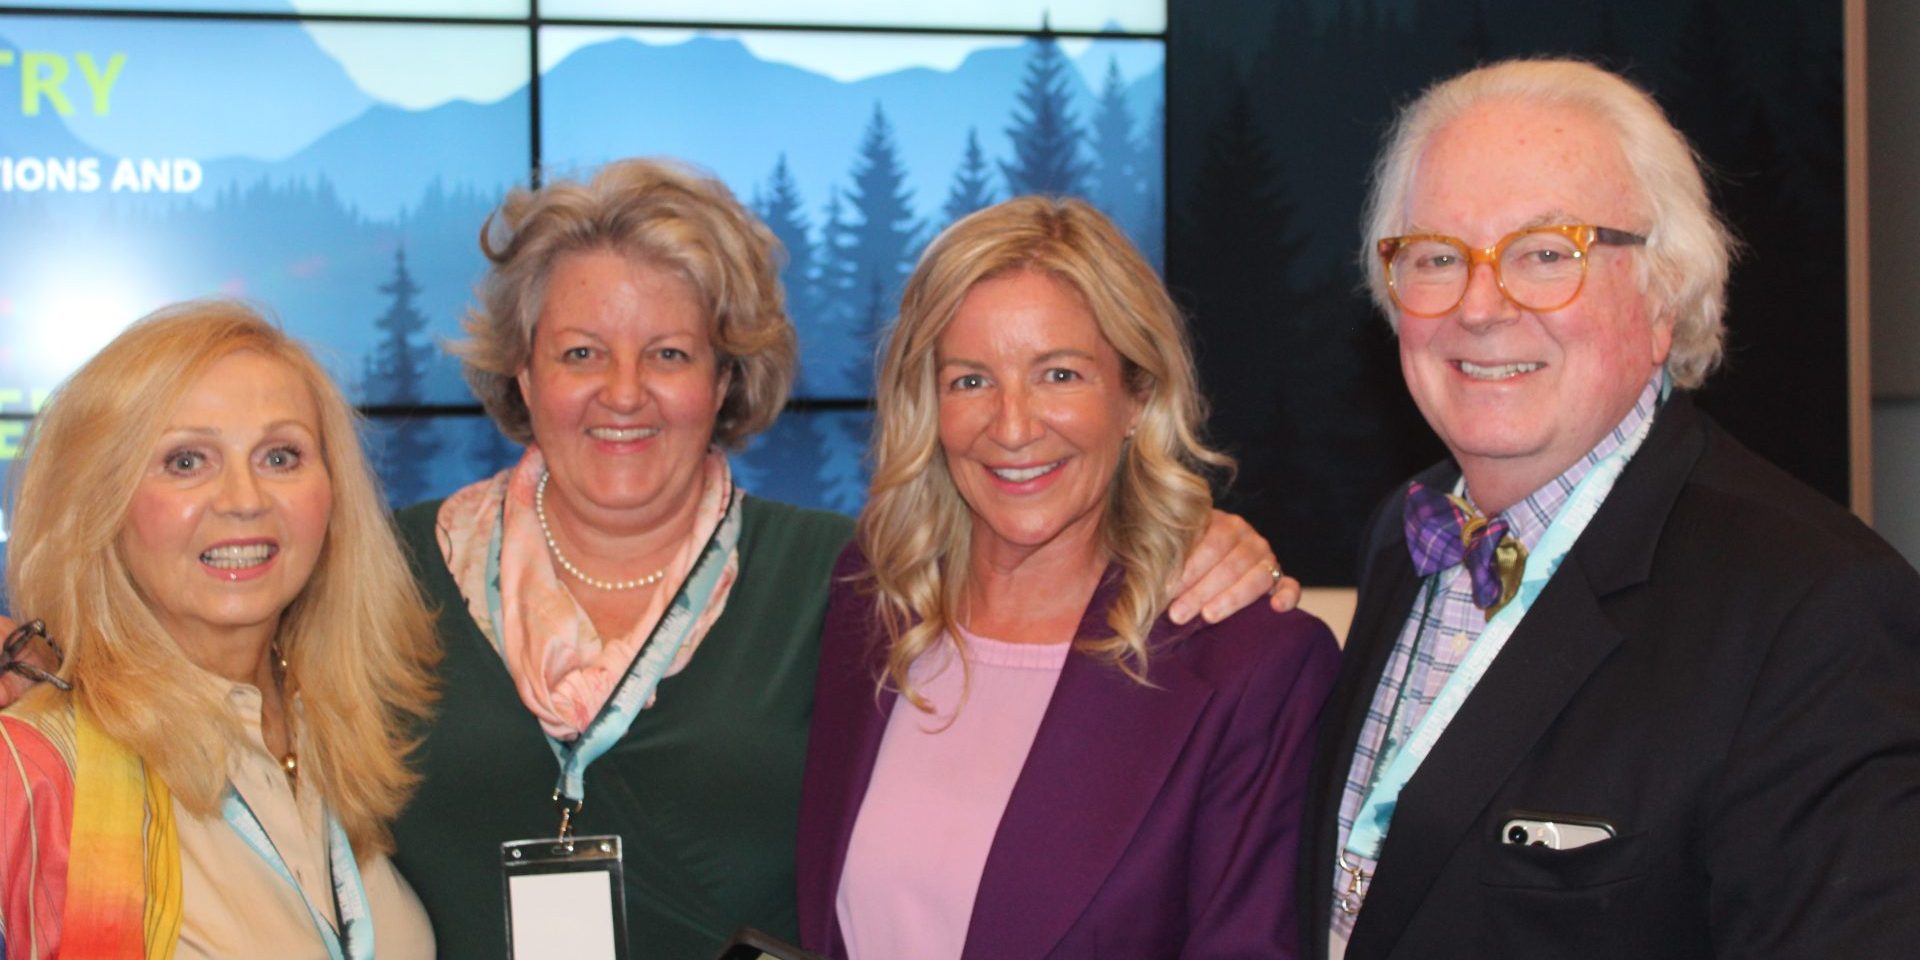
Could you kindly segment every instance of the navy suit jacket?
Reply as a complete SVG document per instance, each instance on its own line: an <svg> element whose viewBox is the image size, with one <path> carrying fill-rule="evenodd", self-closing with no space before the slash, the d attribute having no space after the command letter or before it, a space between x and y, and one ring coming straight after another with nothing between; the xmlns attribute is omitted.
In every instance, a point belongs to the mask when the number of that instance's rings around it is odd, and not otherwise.
<svg viewBox="0 0 1920 960"><path fill-rule="evenodd" d="M1677 393L1658 414L1646 442L1401 796L1347 958L1553 957L1558 958L1911 957L1920 951L1920 578L1898 554L1850 515L1747 451ZM1378 511L1365 546L1358 609L1313 772L1300 884L1306 956L1326 956L1338 806L1362 721L1419 586L1401 532L1402 489ZM1499 830L1514 810L1603 818L1616 827L1615 838L1565 851L1501 844ZM1418 478L1430 487L1449 488L1459 471L1447 463Z"/></svg>
<svg viewBox="0 0 1920 960"><path fill-rule="evenodd" d="M1176 628L1163 618L1152 633L1151 688L1139 685L1111 666L1076 652L1068 657L996 833L980 881L962 956L971 960L1021 960L1050 957L1287 957L1296 943L1292 890L1300 808L1317 718L1337 669L1338 649L1325 625L1305 613L1275 614L1258 603L1218 625ZM870 600L847 580L865 566L852 546L839 562L826 621L802 796L797 870L802 941L807 948L845 957L834 907L847 848L896 694L875 695L876 658L885 645ZM1083 620L1082 635L1101 635L1116 581L1111 574L1096 593Z"/></svg>

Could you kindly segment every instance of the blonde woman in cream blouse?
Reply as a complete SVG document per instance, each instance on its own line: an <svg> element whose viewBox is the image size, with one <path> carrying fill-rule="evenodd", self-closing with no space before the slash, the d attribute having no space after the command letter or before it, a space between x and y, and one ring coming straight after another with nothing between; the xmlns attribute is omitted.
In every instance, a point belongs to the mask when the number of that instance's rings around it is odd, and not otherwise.
<svg viewBox="0 0 1920 960"><path fill-rule="evenodd" d="M432 630L355 437L351 409L306 352L247 307L209 300L164 310L127 329L58 390L30 432L16 490L7 568L10 602L64 648L64 660L50 679L31 666L8 667L44 680L0 716L0 922L6 957L136 957L421 958L433 955L433 938L422 907L388 860L389 825L410 792L405 726L431 703ZM22 627L10 652L54 659L33 623Z"/></svg>

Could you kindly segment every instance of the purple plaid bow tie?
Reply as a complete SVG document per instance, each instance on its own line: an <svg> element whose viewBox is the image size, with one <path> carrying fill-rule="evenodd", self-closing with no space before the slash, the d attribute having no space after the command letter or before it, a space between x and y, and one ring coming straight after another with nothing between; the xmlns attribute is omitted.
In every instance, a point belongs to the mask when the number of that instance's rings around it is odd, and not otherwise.
<svg viewBox="0 0 1920 960"><path fill-rule="evenodd" d="M1507 521L1497 518L1489 520L1464 499L1413 483L1408 490L1403 517L1405 534L1415 568L1424 577L1463 562L1471 579L1474 603L1490 618L1517 593L1527 554L1526 548L1510 535Z"/></svg>

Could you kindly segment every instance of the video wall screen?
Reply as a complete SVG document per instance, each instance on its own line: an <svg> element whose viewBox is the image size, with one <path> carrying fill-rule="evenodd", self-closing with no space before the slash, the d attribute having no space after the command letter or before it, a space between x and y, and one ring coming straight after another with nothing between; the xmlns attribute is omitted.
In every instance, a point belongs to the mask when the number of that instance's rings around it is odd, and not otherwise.
<svg viewBox="0 0 1920 960"><path fill-rule="evenodd" d="M939 2L902 3L897 0L835 0L807 5L803 10L788 0L541 0L542 17L596 19L612 18L738 24L794 24L891 28L929 28L995 30L1033 30L1043 23L1056 31L1164 34L1166 21L1166 0L1073 0L1039 3L1023 0L985 0L973 3Z"/></svg>
<svg viewBox="0 0 1920 960"><path fill-rule="evenodd" d="M442 495L511 463L520 450L493 433L442 344L455 339L485 264L475 243L482 220L508 190L533 176L587 176L607 160L634 155L676 156L716 173L766 220L790 251L784 279L803 350L795 403L776 428L735 460L751 492L848 512L861 503L873 350L920 248L956 216L1019 192L1078 193L1109 211L1158 263L1163 243L1164 3L815 3L798 24L789 4L743 0L686 3L545 0L535 21L525 0L142 0L117 3L53 3L72 14L0 15L0 463L15 458L29 418L52 388L130 321L167 302L216 294L258 302L310 345L369 417L368 440L396 505Z"/></svg>
<svg viewBox="0 0 1920 960"><path fill-rule="evenodd" d="M56 383L131 320L166 302L211 295L241 296L270 307L290 331L311 344L354 399L366 403L472 403L455 365L438 350L416 384L392 385L369 369L382 332L375 322L402 300L425 321L413 335L424 340L452 336L484 262L474 240L478 225L505 190L526 176L530 144L525 91L529 54L522 29L334 24L335 43L388 51L411 50L425 63L469 62L487 65L466 87L446 85L437 103L406 106L394 90L356 76L297 23L87 18L10 18L0 23L0 62L13 49L14 70L0 73L0 105L16 110L0 147L0 253L0 382L41 390ZM482 86L517 90L482 104L466 96ZM389 291L405 273L407 299Z"/></svg>

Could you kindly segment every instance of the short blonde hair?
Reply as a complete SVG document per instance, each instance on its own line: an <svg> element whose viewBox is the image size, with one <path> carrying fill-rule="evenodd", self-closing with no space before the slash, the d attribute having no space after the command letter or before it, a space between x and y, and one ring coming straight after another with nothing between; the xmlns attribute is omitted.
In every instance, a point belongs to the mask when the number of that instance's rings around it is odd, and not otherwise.
<svg viewBox="0 0 1920 960"><path fill-rule="evenodd" d="M1397 316L1374 245L1381 239L1406 232L1405 214L1419 158L1433 134L1482 103L1516 100L1584 111L1612 128L1651 220L1644 256L1640 261L1640 287L1656 307L1656 318L1672 323L1673 339L1666 366L1675 386L1698 388L1721 360L1724 338L1725 291L1736 243L1713 209L1696 153L1648 93L1619 76L1582 60L1520 58L1475 69L1432 85L1400 112L1378 159L1363 217L1361 261L1374 302L1397 327Z"/></svg>
<svg viewBox="0 0 1920 960"><path fill-rule="evenodd" d="M869 499L858 521L858 541L870 563L872 581L890 643L884 680L924 710L928 706L908 681L908 667L945 632L952 633L967 577L972 516L952 480L940 447L937 344L971 289L985 280L1029 270L1057 281L1087 303L1101 334L1121 356L1125 385L1143 405L1111 486L1102 529L1103 543L1122 571L1122 584L1107 617L1111 635L1078 639L1078 648L1109 660L1143 683L1148 659L1147 632L1170 601L1169 584L1207 522L1212 502L1206 471L1230 468L1231 459L1209 448L1199 436L1205 415L1184 321L1153 270L1108 218L1081 200L1027 195L983 209L950 226L928 246L905 288L900 314L886 341L877 382L873 475Z"/></svg>
<svg viewBox="0 0 1920 960"><path fill-rule="evenodd" d="M311 577L281 618L277 639L301 696L301 783L318 789L362 855L391 848L387 824L398 813L416 779L404 762L412 744L408 731L433 700L429 671L438 651L432 624L392 529L385 503L356 439L355 414L306 350L247 306L229 301L198 301L165 308L130 326L57 389L29 431L14 488L6 578L14 611L42 619L66 653L60 673L72 683L74 698L106 732L142 758L190 812L212 814L225 788L229 751L246 748L228 706L193 679L196 668L143 599L120 552L120 537L154 444L183 397L213 363L236 352L249 351L274 359L311 391L319 417L319 443L333 493L325 541Z"/></svg>
<svg viewBox="0 0 1920 960"><path fill-rule="evenodd" d="M671 269L690 283L706 310L710 335L731 378L715 424L713 441L734 450L771 425L783 408L794 376L797 337L785 309L779 271L782 253L776 237L717 180L668 159L631 159L607 164L589 181L557 180L540 188L513 190L481 227L480 246L492 265L462 326L471 339L451 346L462 362L469 386L506 436L522 444L533 442L530 415L515 378L529 362L534 327L543 308L547 281L558 262L569 254L601 250Z"/></svg>

